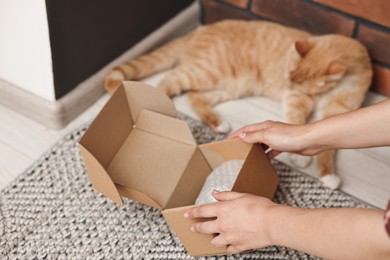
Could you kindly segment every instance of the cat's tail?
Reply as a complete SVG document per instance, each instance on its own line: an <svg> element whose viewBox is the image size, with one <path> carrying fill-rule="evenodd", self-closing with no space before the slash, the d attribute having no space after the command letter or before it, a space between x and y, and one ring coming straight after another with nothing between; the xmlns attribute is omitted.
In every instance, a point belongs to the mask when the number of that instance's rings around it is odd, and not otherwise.
<svg viewBox="0 0 390 260"><path fill-rule="evenodd" d="M114 68L106 75L104 85L105 89L112 94L121 84L123 80L136 80L170 68L174 66L178 61L180 54L184 48L184 45L190 36L191 35L186 35L186 36L176 39L149 53L141 56L130 61L124 63Z"/></svg>

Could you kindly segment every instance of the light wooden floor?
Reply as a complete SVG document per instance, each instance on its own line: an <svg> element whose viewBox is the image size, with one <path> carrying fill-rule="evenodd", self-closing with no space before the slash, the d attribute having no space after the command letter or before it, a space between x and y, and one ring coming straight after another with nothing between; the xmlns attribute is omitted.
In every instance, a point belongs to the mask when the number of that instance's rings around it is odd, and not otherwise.
<svg viewBox="0 0 390 260"><path fill-rule="evenodd" d="M65 128L59 131L49 129L4 107L0 107L0 189L6 186L29 167L42 155L68 133L82 124L89 122L94 118L109 98L106 94L91 107L73 121ZM381 148L358 150L347 150L339 152L337 162L338 170L343 182L342 190L377 207L384 208L390 195L390 148ZM253 123L269 119L274 120L283 120L281 109L279 104L264 98L249 98L236 101L231 101L218 105L216 109L218 113L236 129L246 124ZM197 117L187 103L185 95L174 99L177 110L195 118ZM383 99L383 97L370 93L366 102L373 103ZM163 75L163 73L145 80L152 85L156 85ZM311 175L318 176L313 164L306 169L300 169ZM280 155L280 160L290 164L287 155Z"/></svg>

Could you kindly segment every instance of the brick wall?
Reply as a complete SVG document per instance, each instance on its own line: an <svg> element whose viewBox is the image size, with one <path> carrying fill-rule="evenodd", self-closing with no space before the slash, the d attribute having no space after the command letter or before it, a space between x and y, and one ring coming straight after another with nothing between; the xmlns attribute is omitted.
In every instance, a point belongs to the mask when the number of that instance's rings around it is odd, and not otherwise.
<svg viewBox="0 0 390 260"><path fill-rule="evenodd" d="M374 66L374 79L372 89L373 90L385 95L390 96L390 0L344 0L202 0L202 23L211 23L225 19L243 19L247 20L260 19L276 22L308 31L314 34L321 34L336 33L352 37L362 42L369 50Z"/></svg>

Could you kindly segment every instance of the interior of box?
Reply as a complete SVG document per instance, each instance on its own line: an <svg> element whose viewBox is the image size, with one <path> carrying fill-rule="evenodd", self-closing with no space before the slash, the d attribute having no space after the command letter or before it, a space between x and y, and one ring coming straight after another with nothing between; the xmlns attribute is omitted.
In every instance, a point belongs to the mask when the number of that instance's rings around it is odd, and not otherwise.
<svg viewBox="0 0 390 260"><path fill-rule="evenodd" d="M231 140L226 140L218 142L205 144L200 146L199 147L207 159L213 169L218 166L224 161L235 159L241 159L245 161L235 182L232 190L238 192L249 193L260 196L272 198L276 184L278 180L270 163L261 145L257 144L252 145L245 143L238 139L233 139Z"/></svg>
<svg viewBox="0 0 390 260"><path fill-rule="evenodd" d="M200 191L203 182L211 170L210 167L201 154L186 123L180 120L157 113L145 110L142 110L135 124L135 128L131 130L128 136L108 167L107 171L115 183L145 193L155 201L162 208L176 207L185 205L190 201L194 201L195 193Z"/></svg>
<svg viewBox="0 0 390 260"><path fill-rule="evenodd" d="M193 205L207 177L211 171L227 160L240 159L245 160L251 151L252 146L244 143L239 140L228 140L206 144L200 146L172 138L172 132L167 136L160 132L152 132L158 128L154 125L158 122L175 120L180 121L166 116L153 113L158 119L133 129L112 161L107 170L114 182L123 186L146 194L151 198L163 209L175 208L185 206ZM247 171L253 162L249 159L249 163L245 162L233 188L237 191L258 193L258 176L253 178L253 174L256 170ZM256 191L252 191L248 179L253 181ZM151 115L142 111L139 120L143 121L143 114ZM147 129L146 125L153 127Z"/></svg>

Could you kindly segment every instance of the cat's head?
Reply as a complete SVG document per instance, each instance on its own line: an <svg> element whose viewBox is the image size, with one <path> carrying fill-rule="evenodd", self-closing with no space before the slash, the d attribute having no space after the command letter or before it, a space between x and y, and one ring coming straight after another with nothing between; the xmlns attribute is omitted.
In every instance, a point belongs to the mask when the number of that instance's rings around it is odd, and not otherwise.
<svg viewBox="0 0 390 260"><path fill-rule="evenodd" d="M285 78L290 81L290 87L301 91L307 94L312 95L321 94L328 91L336 86L344 76L346 72L346 67L338 59L337 50L332 49L333 46L326 41L317 40L319 37L307 40L297 41L293 44L286 63L285 72Z"/></svg>

